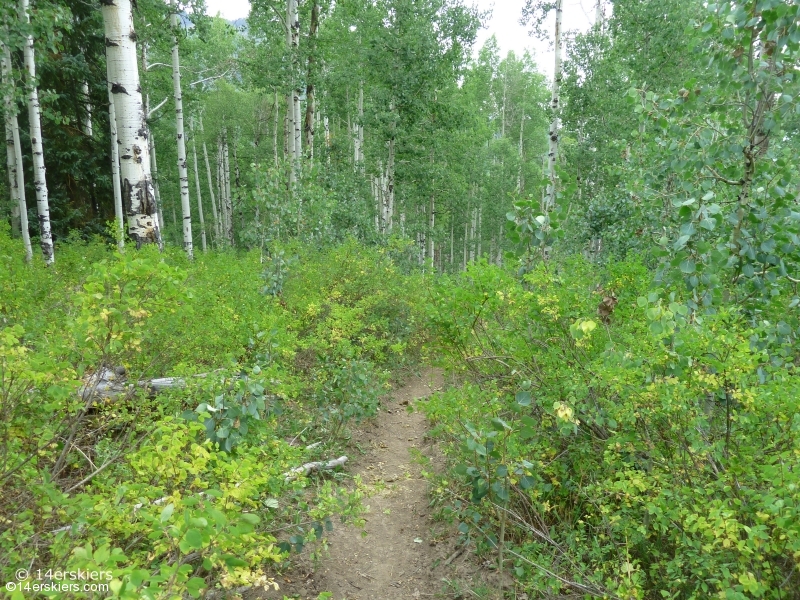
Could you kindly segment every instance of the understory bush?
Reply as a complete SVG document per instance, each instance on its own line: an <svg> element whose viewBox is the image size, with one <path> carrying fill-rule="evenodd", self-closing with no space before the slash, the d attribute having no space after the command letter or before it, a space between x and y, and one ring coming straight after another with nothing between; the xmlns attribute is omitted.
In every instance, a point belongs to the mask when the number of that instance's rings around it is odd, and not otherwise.
<svg viewBox="0 0 800 600"><path fill-rule="evenodd" d="M289 471L306 462L338 456L349 423L374 415L389 373L412 358L421 339L416 282L401 275L385 255L350 242L323 250L296 246L238 253L198 254L191 263L176 251L147 248L118 253L99 241L71 241L58 247L58 263L46 269L37 258L31 266L14 257L22 255L6 229L0 230L0 253L9 268L0 270L0 575L13 582L17 568L28 570L11 598L31 597L37 583L65 584L47 571L102 571L111 590L101 594L55 588L42 594L52 597L176 598L201 595L205 590L274 585L274 576L292 553L321 540L333 525L333 517L357 521L362 511L360 486L337 484L338 478L299 477ZM279 279L262 277L274 256L286 256Z"/></svg>
<svg viewBox="0 0 800 600"><path fill-rule="evenodd" d="M800 384L789 335L798 329L791 315L750 314L732 307L692 314L679 294L650 289L651 274L633 259L602 269L577 257L561 265L542 263L520 280L493 265L477 264L458 277L443 278L432 286L427 319L450 366L466 383L434 396L423 405L454 467L435 484L435 501L458 522L460 531L485 551L495 553L498 567L511 571L532 597L590 596L616 598L799 598L800 576ZM785 319L785 338L774 336L774 321ZM773 310L793 295L789 288L775 299Z"/></svg>

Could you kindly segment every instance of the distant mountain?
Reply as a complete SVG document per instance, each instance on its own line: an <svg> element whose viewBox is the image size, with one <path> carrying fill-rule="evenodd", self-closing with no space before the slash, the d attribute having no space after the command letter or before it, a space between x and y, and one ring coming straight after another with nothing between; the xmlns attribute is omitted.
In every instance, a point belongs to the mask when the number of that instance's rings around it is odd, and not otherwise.
<svg viewBox="0 0 800 600"><path fill-rule="evenodd" d="M247 18L238 18L240 19L231 20L227 21L232 25L238 30L244 33L248 32L247 31Z"/></svg>

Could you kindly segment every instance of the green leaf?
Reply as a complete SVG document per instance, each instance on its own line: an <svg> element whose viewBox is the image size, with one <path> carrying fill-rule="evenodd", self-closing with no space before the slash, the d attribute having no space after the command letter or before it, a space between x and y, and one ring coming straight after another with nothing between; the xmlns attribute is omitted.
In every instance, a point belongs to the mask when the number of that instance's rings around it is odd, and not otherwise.
<svg viewBox="0 0 800 600"><path fill-rule="evenodd" d="M201 549L203 546L203 540L201 532L197 529L193 528L186 531L184 538L185 542L193 549Z"/></svg>
<svg viewBox="0 0 800 600"><path fill-rule="evenodd" d="M503 419L497 418L492 418L491 423L492 427L497 431L511 430L511 427Z"/></svg>
<svg viewBox="0 0 800 600"><path fill-rule="evenodd" d="M197 577L191 577L186 583L187 590L193 598L199 598L201 594L201 590L207 586L204 579Z"/></svg>
<svg viewBox="0 0 800 600"><path fill-rule="evenodd" d="M516 393L515 398L516 402L521 406L530 406L532 399L531 393L527 391L520 391Z"/></svg>
<svg viewBox="0 0 800 600"><path fill-rule="evenodd" d="M245 567L250 565L245 561L232 555L223 555L222 558L225 565L231 568L240 567Z"/></svg>
<svg viewBox="0 0 800 600"><path fill-rule="evenodd" d="M250 513L243 513L239 516L242 520L252 525L257 525L261 519L256 514Z"/></svg>
<svg viewBox="0 0 800 600"><path fill-rule="evenodd" d="M161 510L160 516L160 520L162 523L168 521L172 515L174 511L174 504L170 503Z"/></svg>

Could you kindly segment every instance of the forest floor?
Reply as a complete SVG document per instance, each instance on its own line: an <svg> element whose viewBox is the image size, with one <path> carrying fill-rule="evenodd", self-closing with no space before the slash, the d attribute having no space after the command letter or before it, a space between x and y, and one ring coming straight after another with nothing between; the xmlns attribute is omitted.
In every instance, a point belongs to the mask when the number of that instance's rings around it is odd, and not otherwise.
<svg viewBox="0 0 800 600"><path fill-rule="evenodd" d="M416 400L426 397L444 385L442 373L434 369L425 369L395 389L383 404L377 417L353 433L351 444L354 451L362 450L348 462L347 471L353 475L360 475L370 494L364 501L368 508L364 533L357 527L338 525L328 538L329 548L326 556L315 565L304 556L296 568L277 580L281 590L250 595L247 599L316 599L320 592L332 592L331 600L382 600L428 598L493 598L492 588L497 589L497 583L489 572L473 558L474 548L459 547L455 525L433 518L428 495L428 483L421 473L423 469L436 472L443 468L444 460L426 436L428 424L422 412L409 410Z"/></svg>

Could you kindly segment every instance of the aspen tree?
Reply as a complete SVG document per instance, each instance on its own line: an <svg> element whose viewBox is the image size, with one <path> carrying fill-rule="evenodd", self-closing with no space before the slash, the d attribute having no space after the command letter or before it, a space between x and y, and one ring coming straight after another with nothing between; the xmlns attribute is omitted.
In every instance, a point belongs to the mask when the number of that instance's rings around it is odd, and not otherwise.
<svg viewBox="0 0 800 600"><path fill-rule="evenodd" d="M310 164L313 164L314 149L315 119L315 114L316 108L315 101L314 70L316 46L316 41L319 25L319 4L318 0L313 0L311 12L309 35L309 50L307 62L306 103L306 111L304 129L305 129L307 158Z"/></svg>
<svg viewBox="0 0 800 600"><path fill-rule="evenodd" d="M48 193L41 127L41 116L36 79L36 75L33 36L27 35L23 52L26 74L27 102L28 108L30 136L33 162L34 186L36 194L40 237L40 244L46 265L53 264L55 259L51 228ZM30 23L29 14L29 0L20 0L19 5L20 20L26 25Z"/></svg>
<svg viewBox="0 0 800 600"><path fill-rule="evenodd" d="M177 159L182 215L182 228L184 249L189 259L193 259L193 246L188 174L185 141L180 66L178 35L178 23L177 4L176 0L171 0L171 8L170 23L172 30L172 72L174 101L175 105L176 123Z"/></svg>
<svg viewBox="0 0 800 600"><path fill-rule="evenodd" d="M554 210L556 199L556 164L559 146L559 114L560 102L559 93L562 76L561 63L561 29L563 12L562 8L563 0L556 0L555 5L554 56L554 70L550 108L552 118L548 138L549 147L548 154L548 183L544 205L544 211Z"/></svg>
<svg viewBox="0 0 800 600"><path fill-rule="evenodd" d="M0 42L2 83L6 91L4 98L4 106L9 186L11 194L12 210L15 206L25 253L25 261L30 262L32 258L32 249L29 230L25 192L24 173L22 167L22 155L16 105L14 98L13 76L10 50L6 45Z"/></svg>
<svg viewBox="0 0 800 600"><path fill-rule="evenodd" d="M190 127L192 134L192 142L193 162L196 185L196 190L198 211L198 215L200 223L202 248L203 252L207 252L207 242L204 217L202 204L201 191L200 175L198 167L196 142L196 138L194 128L194 121L193 117L190 123Z"/></svg>
<svg viewBox="0 0 800 600"><path fill-rule="evenodd" d="M119 167L119 144L116 126L116 114L114 102L114 96L109 86L108 94L109 100L109 116L111 151L111 165L112 185L114 201L115 218L117 233L117 245L120 252L124 247L124 217L121 191Z"/></svg>
<svg viewBox="0 0 800 600"><path fill-rule="evenodd" d="M130 0L101 0L105 30L108 80L114 98L116 126L120 152L120 169L122 200L128 221L128 233L138 247L146 243L161 243L160 226L151 172L151 147L139 78L136 47L136 35L133 25L132 5Z"/></svg>
<svg viewBox="0 0 800 600"><path fill-rule="evenodd" d="M218 245L221 235L220 226L217 207L215 198L213 182L208 155L207 146L204 138L202 143L204 159L206 170L211 201L213 221L214 221L214 240ZM202 118L201 116L199 125L201 133L204 131ZM276 96L276 107L277 105L277 94Z"/></svg>

